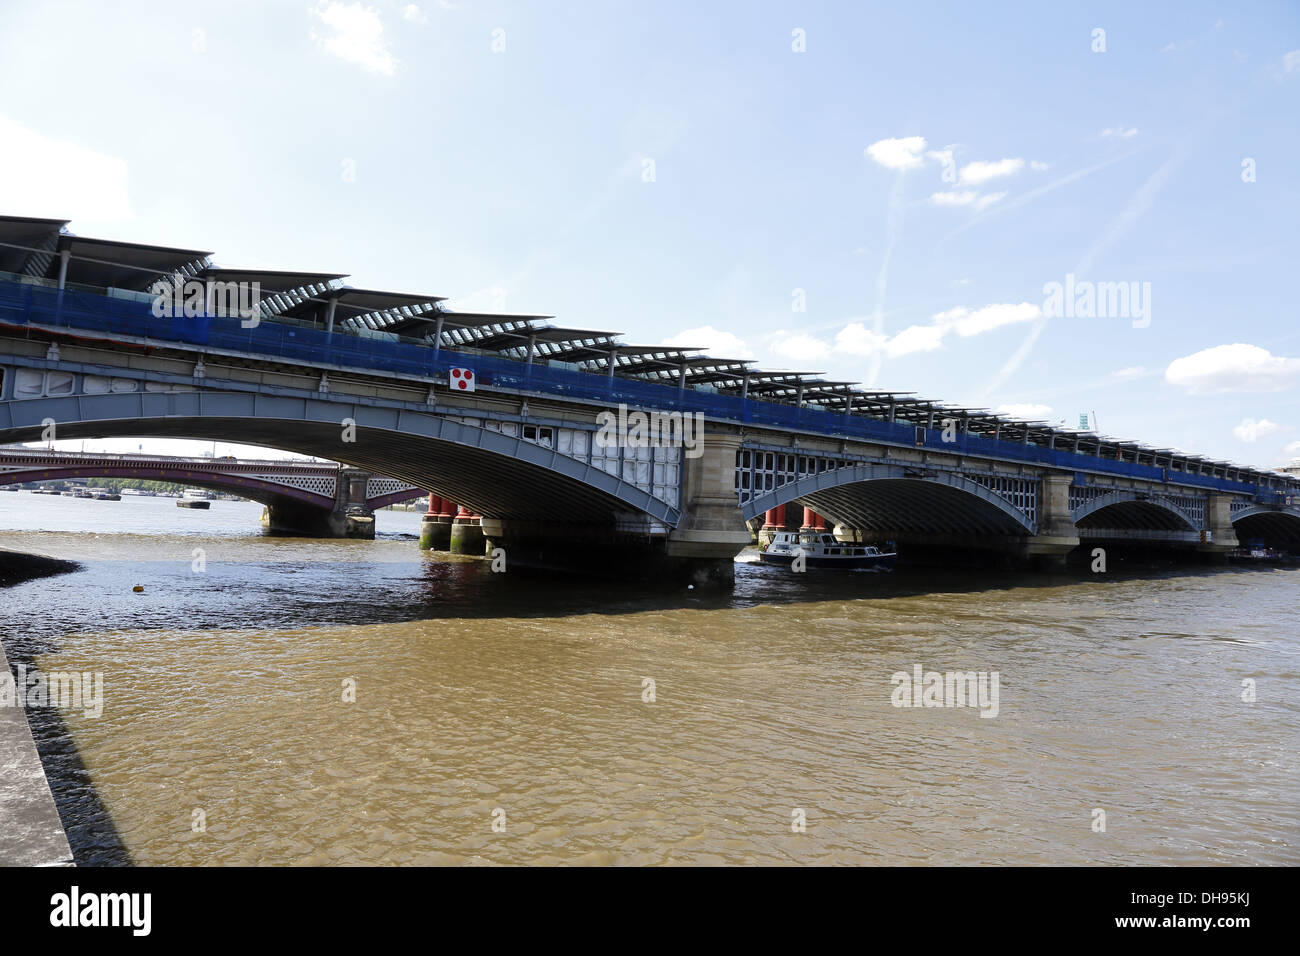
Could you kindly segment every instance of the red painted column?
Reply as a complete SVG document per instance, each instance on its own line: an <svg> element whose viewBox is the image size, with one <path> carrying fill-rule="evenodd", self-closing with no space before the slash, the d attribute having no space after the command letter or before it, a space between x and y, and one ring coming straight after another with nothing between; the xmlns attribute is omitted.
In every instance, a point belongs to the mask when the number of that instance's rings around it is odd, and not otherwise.
<svg viewBox="0 0 1300 956"><path fill-rule="evenodd" d="M441 499L434 494L430 493L428 497L428 506L426 514L432 516L437 516L438 512L438 506L434 503L436 502L440 503Z"/></svg>
<svg viewBox="0 0 1300 956"><path fill-rule="evenodd" d="M785 526L786 516L786 505L781 505L766 511L763 530L783 530Z"/></svg>
<svg viewBox="0 0 1300 956"><path fill-rule="evenodd" d="M800 530L804 531L816 529L816 524L817 516L814 510L805 506L803 509L803 520Z"/></svg>
<svg viewBox="0 0 1300 956"><path fill-rule="evenodd" d="M816 525L815 523L816 530L824 531L827 530L826 518L824 516L815 513L815 517Z"/></svg>

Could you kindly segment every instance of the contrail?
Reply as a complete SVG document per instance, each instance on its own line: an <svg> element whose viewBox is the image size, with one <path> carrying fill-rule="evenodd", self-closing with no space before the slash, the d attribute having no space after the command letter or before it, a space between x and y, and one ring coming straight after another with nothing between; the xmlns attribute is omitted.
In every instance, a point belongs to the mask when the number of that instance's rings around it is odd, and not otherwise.
<svg viewBox="0 0 1300 956"><path fill-rule="evenodd" d="M1074 271L1074 275L1082 277L1091 269L1096 259L1135 224L1150 208L1155 196L1188 152L1186 145L1180 145L1170 157L1137 189L1107 232L1087 250ZM1024 341L993 378L985 390L986 395L997 389L1018 369L1030 352L1049 320L1045 316L1035 321Z"/></svg>
<svg viewBox="0 0 1300 956"><path fill-rule="evenodd" d="M1057 189L1137 154L1141 150L1132 150L1120 155L1085 168L1073 172L1018 197L1007 203L993 205L985 212L967 221L950 232L941 240L941 244L964 231L996 215L1025 205Z"/></svg>
<svg viewBox="0 0 1300 956"><path fill-rule="evenodd" d="M901 229L903 210L902 194L905 172L899 169L891 192L886 231L886 244L882 261L875 281L875 303L872 315L874 331L878 337L882 335L884 318L883 304L887 286L888 272L894 247ZM871 353L866 384L870 385L875 384L882 361L880 349Z"/></svg>

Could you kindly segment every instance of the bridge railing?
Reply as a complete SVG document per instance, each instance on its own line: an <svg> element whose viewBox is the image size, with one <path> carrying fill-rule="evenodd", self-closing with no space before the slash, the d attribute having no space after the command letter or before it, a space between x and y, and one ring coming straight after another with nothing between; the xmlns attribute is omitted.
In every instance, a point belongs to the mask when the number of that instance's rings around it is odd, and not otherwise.
<svg viewBox="0 0 1300 956"><path fill-rule="evenodd" d="M16 325L35 324L218 348L313 364L331 364L427 377L443 376L453 367L473 368L480 384L659 410L699 413L711 418L844 437L906 445L1078 471L1092 470L1120 476L1247 493L1261 490L1258 485L1008 441L961 433L946 443L939 429L928 429L817 407L801 407L699 391L673 385L584 372L486 355L436 349L424 342L358 335L266 320L246 329L237 318L202 315L158 318L145 302L70 289L63 291L29 283L0 280L0 322Z"/></svg>

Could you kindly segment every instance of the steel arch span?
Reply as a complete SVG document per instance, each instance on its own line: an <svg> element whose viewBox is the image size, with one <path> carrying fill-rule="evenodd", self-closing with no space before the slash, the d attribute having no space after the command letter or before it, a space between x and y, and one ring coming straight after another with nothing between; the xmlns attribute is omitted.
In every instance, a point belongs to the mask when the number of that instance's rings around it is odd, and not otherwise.
<svg viewBox="0 0 1300 956"><path fill-rule="evenodd" d="M1142 495L1135 492L1122 491L1096 497L1071 510L1071 516L1080 531L1098 527L1154 530L1199 531L1203 526L1192 515L1172 502L1160 496Z"/></svg>
<svg viewBox="0 0 1300 956"><path fill-rule="evenodd" d="M743 508L743 517L750 521L770 509L802 499L818 513L841 525L861 530L885 532L903 531L921 534L978 534L1031 536L1037 531L1035 518L980 483L952 471L918 475L901 465L857 465L830 470L790 481L769 492L754 496Z"/></svg>
<svg viewBox="0 0 1300 956"><path fill-rule="evenodd" d="M260 445L337 461L436 491L486 517L610 524L632 513L671 528L679 523L681 510L595 465L525 439L457 421L436 411L335 399L326 393L310 396L200 389L169 393L80 394L0 403L0 444L39 440L46 420L56 422L58 438L173 437Z"/></svg>
<svg viewBox="0 0 1300 956"><path fill-rule="evenodd" d="M1262 506L1253 506L1241 510L1232 515L1232 522L1239 539L1243 544L1252 539L1261 539L1267 542L1281 544L1290 548L1300 548L1300 507L1292 506L1281 508Z"/></svg>

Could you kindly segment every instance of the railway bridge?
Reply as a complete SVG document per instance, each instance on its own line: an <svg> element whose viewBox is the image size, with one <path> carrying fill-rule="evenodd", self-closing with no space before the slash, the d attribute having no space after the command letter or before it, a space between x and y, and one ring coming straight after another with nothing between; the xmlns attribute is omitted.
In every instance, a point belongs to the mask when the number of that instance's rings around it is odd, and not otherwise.
<svg viewBox="0 0 1300 956"><path fill-rule="evenodd" d="M239 495L264 504L263 524L271 531L319 536L371 538L374 533L374 510L424 495L425 491L404 481L379 476L332 462L165 456L140 454L89 454L54 450L0 447L0 486L103 477L171 482Z"/></svg>
<svg viewBox="0 0 1300 956"><path fill-rule="evenodd" d="M842 540L897 542L902 555L967 555L1050 565L1081 547L1159 547L1220 556L1246 537L1300 550L1300 482L1293 476L922 399L907 393L872 391L810 373L760 370L748 361L706 355L699 349L625 343L617 333L557 326L548 315L456 312L437 296L352 288L339 275L216 268L207 252L78 238L60 220L0 219L0 443L41 440L52 425L58 438L181 437L262 445L329 459L430 492L430 522L446 521L450 508L515 559L622 574L669 574L700 582L730 582L733 558L761 527L831 526ZM200 290L183 311L158 306L177 301L182 285Z"/></svg>

